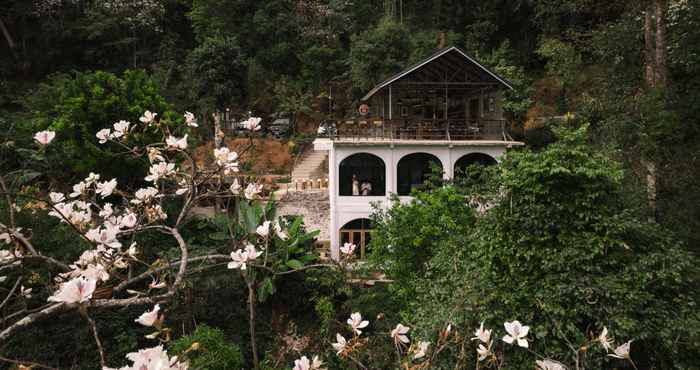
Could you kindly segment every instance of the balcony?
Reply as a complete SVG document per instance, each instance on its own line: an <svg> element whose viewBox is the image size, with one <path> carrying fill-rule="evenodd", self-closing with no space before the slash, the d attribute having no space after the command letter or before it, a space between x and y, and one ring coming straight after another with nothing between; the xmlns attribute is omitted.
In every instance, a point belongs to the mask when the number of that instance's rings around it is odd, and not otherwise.
<svg viewBox="0 0 700 370"><path fill-rule="evenodd" d="M359 120L345 120L326 123L326 135L334 141L513 141L507 131L505 120L469 120L461 119L457 120L451 119L407 119L385 120L363 119Z"/></svg>

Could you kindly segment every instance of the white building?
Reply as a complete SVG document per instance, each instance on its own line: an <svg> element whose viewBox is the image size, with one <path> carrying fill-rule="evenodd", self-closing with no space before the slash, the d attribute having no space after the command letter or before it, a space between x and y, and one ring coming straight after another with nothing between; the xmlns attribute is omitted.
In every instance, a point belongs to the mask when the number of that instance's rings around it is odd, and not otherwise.
<svg viewBox="0 0 700 370"><path fill-rule="evenodd" d="M445 178L452 178L473 163L495 164L508 147L523 144L512 140L508 134L502 111L502 92L512 88L508 82L483 66L456 47L448 47L378 85L363 97L360 111L364 113L363 118L338 122L335 127L327 130L329 137L317 139L314 143L314 150L328 151L331 256L338 259L340 245L347 241L358 245L362 258L371 235L369 217L373 211L373 203L385 208L389 203L389 194L396 194L402 199L409 199L410 190L421 186L434 165L441 167Z"/></svg>

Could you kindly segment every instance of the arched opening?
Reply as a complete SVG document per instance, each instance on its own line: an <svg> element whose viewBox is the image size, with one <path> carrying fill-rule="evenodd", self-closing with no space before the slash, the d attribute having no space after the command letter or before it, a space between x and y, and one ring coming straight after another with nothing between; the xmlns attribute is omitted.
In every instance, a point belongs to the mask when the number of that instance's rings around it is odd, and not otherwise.
<svg viewBox="0 0 700 370"><path fill-rule="evenodd" d="M341 161L339 168L339 195L344 196L360 195L371 196L381 196L385 195L386 187L386 169L384 161L376 155L365 153L358 153L349 156Z"/></svg>
<svg viewBox="0 0 700 370"><path fill-rule="evenodd" d="M470 153L461 157L455 162L454 169L455 177L467 175L469 166L474 165L489 166L498 164L494 158L489 155L481 153Z"/></svg>
<svg viewBox="0 0 700 370"><path fill-rule="evenodd" d="M360 218L347 222L340 230L340 244L341 246L348 242L356 245L359 252L359 258L363 260L369 251L368 248L371 238L371 232L373 228L371 220L364 218Z"/></svg>
<svg viewBox="0 0 700 370"><path fill-rule="evenodd" d="M410 195L411 190L422 188L425 181L432 172L432 166L437 165L442 171L443 167L441 161L434 155L426 153L413 153L405 156L398 162L397 169L397 191L398 195Z"/></svg>

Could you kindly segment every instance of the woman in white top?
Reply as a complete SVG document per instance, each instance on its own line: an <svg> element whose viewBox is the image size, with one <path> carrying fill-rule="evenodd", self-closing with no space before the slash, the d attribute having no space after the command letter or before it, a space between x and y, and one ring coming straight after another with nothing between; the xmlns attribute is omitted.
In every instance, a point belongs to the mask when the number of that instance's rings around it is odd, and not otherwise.
<svg viewBox="0 0 700 370"><path fill-rule="evenodd" d="M360 186L359 181L356 175L354 174L353 173L352 180L352 194L353 196L357 196L360 195Z"/></svg>

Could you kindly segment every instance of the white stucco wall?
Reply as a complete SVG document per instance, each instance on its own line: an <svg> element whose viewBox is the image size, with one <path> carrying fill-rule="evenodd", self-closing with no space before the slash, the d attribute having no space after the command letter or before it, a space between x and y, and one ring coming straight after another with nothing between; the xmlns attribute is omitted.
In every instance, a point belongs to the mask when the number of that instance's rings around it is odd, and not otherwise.
<svg viewBox="0 0 700 370"><path fill-rule="evenodd" d="M428 153L434 155L441 161L446 178L452 178L454 174L454 165L462 156L472 153L481 153L486 154L498 160L509 146L522 144L513 142L491 141L435 142L428 141L378 142L353 142L331 141L327 139L318 139L315 143L315 150L329 150L329 182L330 218L329 231L332 257L337 259L339 255L339 229L348 222L360 218L369 218L373 211L372 204L376 204L381 207L387 206L390 195L397 192L397 169L398 163L404 156L414 153ZM386 196L339 196L339 189L338 176L340 163L349 156L358 153L369 153L381 158L384 162L386 170ZM401 199L408 201L412 197L402 196Z"/></svg>

